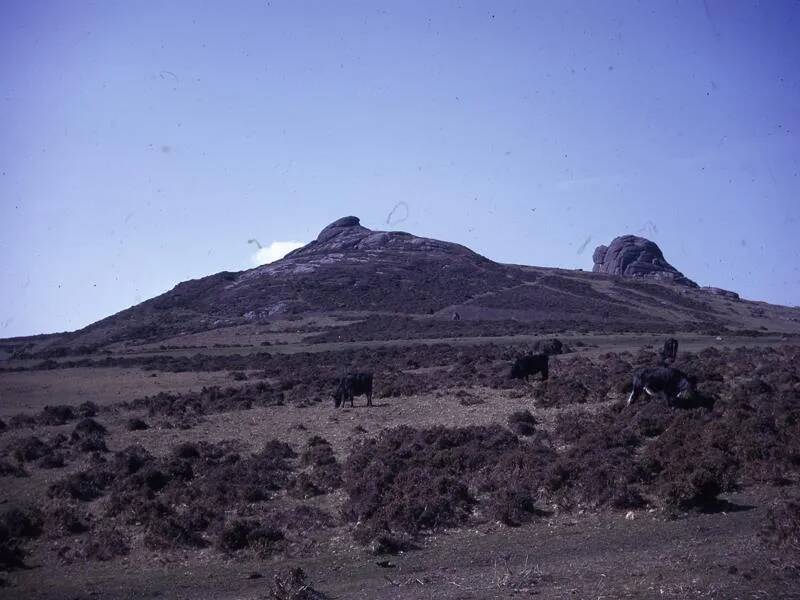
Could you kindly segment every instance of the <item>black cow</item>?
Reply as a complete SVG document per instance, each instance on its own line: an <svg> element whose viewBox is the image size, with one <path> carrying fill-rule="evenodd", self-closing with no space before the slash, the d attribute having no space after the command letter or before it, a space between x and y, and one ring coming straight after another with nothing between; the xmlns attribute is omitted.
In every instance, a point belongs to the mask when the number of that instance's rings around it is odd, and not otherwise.
<svg viewBox="0 0 800 600"><path fill-rule="evenodd" d="M355 373L349 373L342 378L333 396L335 407L343 406L348 399L352 408L354 396L363 395L367 395L367 406L372 406L373 376L373 372L359 372Z"/></svg>
<svg viewBox="0 0 800 600"><path fill-rule="evenodd" d="M684 401L689 400L694 393L693 385L689 378L679 370L668 367L649 367L636 370L633 377L633 388L626 404L630 405L637 400L643 390L649 397L659 394L664 396L668 404L672 404L676 399Z"/></svg>
<svg viewBox="0 0 800 600"><path fill-rule="evenodd" d="M661 358L664 364L670 363L675 361L677 356L678 346L678 341L673 338L669 338L665 340L663 348L661 352Z"/></svg>
<svg viewBox="0 0 800 600"><path fill-rule="evenodd" d="M542 374L542 380L545 381L548 379L549 355L541 353L539 354L527 355L517 358L511 369L510 378L515 379L524 379L527 381L528 377L540 373Z"/></svg>

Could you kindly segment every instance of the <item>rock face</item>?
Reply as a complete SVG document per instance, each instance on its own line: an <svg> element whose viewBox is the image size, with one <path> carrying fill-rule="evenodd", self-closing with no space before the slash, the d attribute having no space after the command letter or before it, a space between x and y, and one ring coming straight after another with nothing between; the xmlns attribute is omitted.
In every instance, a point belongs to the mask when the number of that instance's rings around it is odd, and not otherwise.
<svg viewBox="0 0 800 600"><path fill-rule="evenodd" d="M660 248L653 242L644 238L632 235L624 235L614 239L609 246L601 245L596 248L593 255L594 266L592 271L626 277L648 279L663 282L671 282L692 287L699 287L696 283L686 277L666 261Z"/></svg>
<svg viewBox="0 0 800 600"><path fill-rule="evenodd" d="M369 233L369 230L361 226L359 218L354 216L347 216L337 220L325 227L319 234L316 240L318 244L324 243L332 238L344 235L349 237L360 234Z"/></svg>
<svg viewBox="0 0 800 600"><path fill-rule="evenodd" d="M707 286L700 289L704 291L716 295L724 297L730 300L734 300L737 301L741 299L738 293L720 288L716 287Z"/></svg>
<svg viewBox="0 0 800 600"><path fill-rule="evenodd" d="M349 261L388 255L399 252L410 252L417 256L421 254L457 256L471 260L486 263L491 262L459 244L414 236L406 232L394 231L374 231L362 226L356 216L347 216L339 219L325 227L314 241L286 255L283 260L272 269L266 268L261 271L271 271L295 264L314 265L316 257L324 257L328 260Z"/></svg>

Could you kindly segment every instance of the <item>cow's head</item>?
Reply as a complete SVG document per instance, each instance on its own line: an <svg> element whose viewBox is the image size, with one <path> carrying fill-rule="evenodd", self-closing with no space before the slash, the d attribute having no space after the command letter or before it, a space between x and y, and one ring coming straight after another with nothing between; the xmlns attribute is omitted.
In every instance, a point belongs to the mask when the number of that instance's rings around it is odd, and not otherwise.
<svg viewBox="0 0 800 600"><path fill-rule="evenodd" d="M695 383L692 378L686 377L682 377L678 384L678 391L677 396L680 400L687 401L691 400L694 395L694 391Z"/></svg>

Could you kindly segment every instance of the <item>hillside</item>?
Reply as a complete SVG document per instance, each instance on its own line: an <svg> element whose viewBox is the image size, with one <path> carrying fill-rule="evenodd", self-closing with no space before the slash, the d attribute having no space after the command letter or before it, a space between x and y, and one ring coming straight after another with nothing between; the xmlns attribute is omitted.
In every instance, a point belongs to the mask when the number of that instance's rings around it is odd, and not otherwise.
<svg viewBox="0 0 800 600"><path fill-rule="evenodd" d="M315 241L271 265L184 282L169 292L75 332L0 341L0 596L45 600L99 595L105 598L295 598L270 591L288 572L305 593L299 567L326 597L358 599L432 599L643 597L793 597L797 570L797 507L800 455L799 310L746 301L724 292L688 285L657 248L631 239L635 251L611 252L604 264L620 275L496 263L460 245L396 232L373 232L348 216L325 228ZM658 351L667 332L680 341L675 366L697 383L697 394L687 403L648 399L626 406L633 371L660 363ZM334 408L331 397L343 374L356 370L374 374L374 405ZM548 381L509 378L515 356L551 348Z"/></svg>
<svg viewBox="0 0 800 600"><path fill-rule="evenodd" d="M274 263L241 272L224 272L181 283L168 292L76 331L61 335L5 341L4 348L14 351L88 354L117 343L151 343L206 331L261 324L304 315L326 315L368 323L355 326L357 335L376 339L382 329L403 329L409 337L420 337L415 330L478 335L578 331L623 332L717 332L750 330L755 332L800 333L800 310L747 301L678 283L627 276L496 263L459 244L414 236L404 232L373 231L361 225L357 217L343 217L323 229L315 240ZM456 311L462 319L456 323L449 322ZM655 244L646 242L656 249L659 261L665 261Z"/></svg>

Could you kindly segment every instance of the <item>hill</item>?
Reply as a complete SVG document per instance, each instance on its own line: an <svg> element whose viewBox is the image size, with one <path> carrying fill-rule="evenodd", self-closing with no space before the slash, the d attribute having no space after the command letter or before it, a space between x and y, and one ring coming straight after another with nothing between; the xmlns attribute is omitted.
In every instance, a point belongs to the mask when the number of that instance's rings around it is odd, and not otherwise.
<svg viewBox="0 0 800 600"><path fill-rule="evenodd" d="M403 330L405 337L423 337L424 332L487 335L576 331L625 332L742 332L800 333L800 310L740 300L733 294L719 295L715 289L684 285L685 278L649 279L626 274L641 274L641 257L636 268L614 274L503 264L492 261L459 244L420 237L404 232L373 231L361 225L358 218L350 216L337 220L323 229L315 240L278 261L242 272L223 272L178 284L174 289L70 334L5 341L5 349L48 354L91 353L116 344L151 343L223 328L233 328L310 315L325 315L353 321L348 337L375 339L385 330ZM655 250L660 261L672 270L656 245L637 237L635 241ZM461 322L450 322L456 312Z"/></svg>

